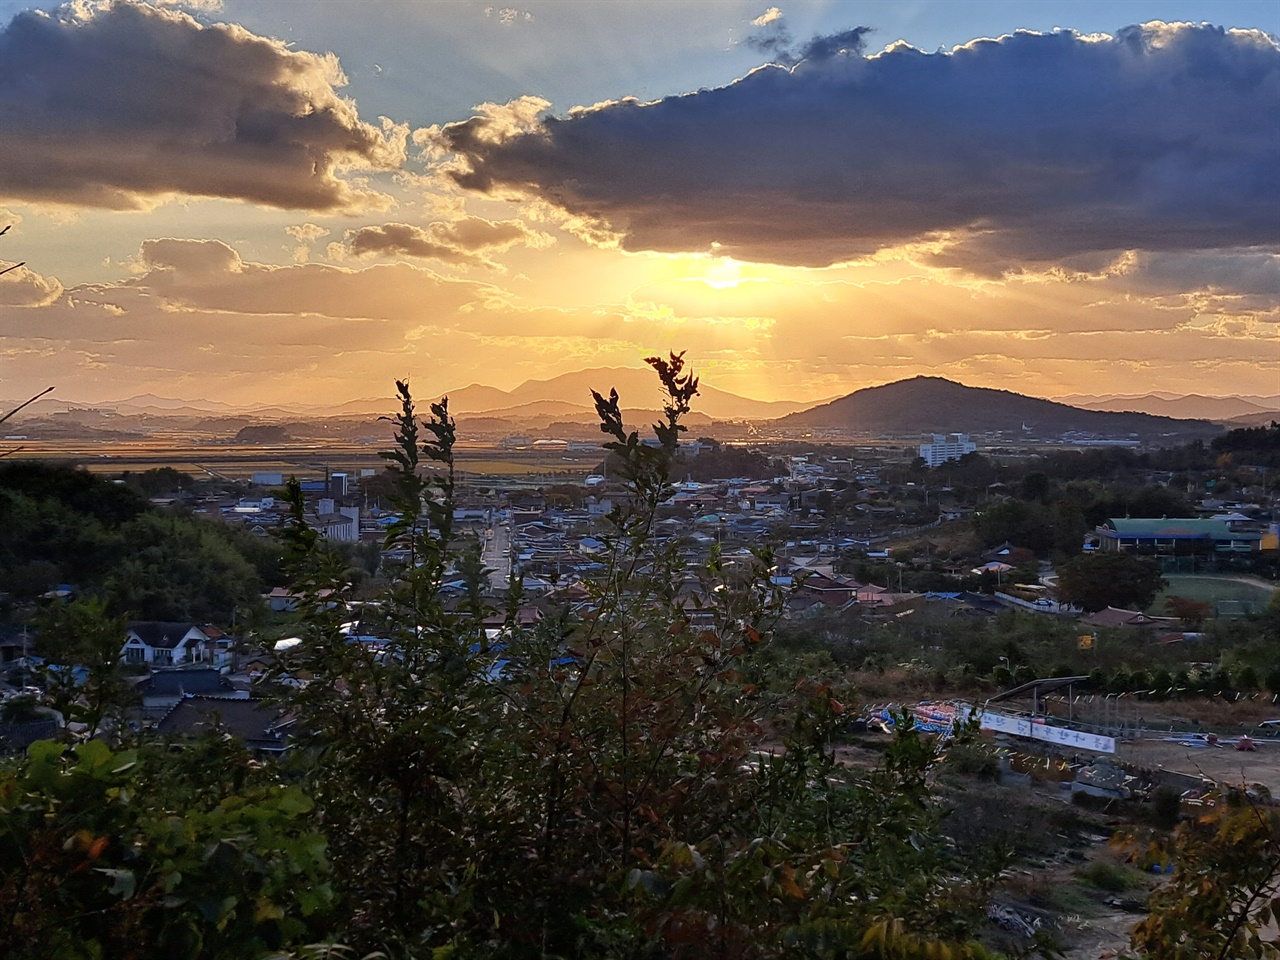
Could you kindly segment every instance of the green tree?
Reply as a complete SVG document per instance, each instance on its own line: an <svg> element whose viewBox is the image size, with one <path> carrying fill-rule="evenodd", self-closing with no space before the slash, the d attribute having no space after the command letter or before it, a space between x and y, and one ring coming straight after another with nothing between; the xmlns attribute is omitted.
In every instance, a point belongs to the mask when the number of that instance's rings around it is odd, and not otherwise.
<svg viewBox="0 0 1280 960"><path fill-rule="evenodd" d="M191 475L179 471L171 467L160 467L137 473L125 472L122 478L126 484L147 497L151 497L188 491L194 486L194 480Z"/></svg>
<svg viewBox="0 0 1280 960"><path fill-rule="evenodd" d="M127 487L100 479L87 471L29 461L0 462L0 580L19 603L32 601L59 583L71 584L79 593L103 597L112 615L128 612L136 619L203 619L229 621L234 609L258 603L265 579L277 576L278 551L258 538L178 512L157 510Z"/></svg>
<svg viewBox="0 0 1280 960"><path fill-rule="evenodd" d="M47 688L50 704L60 711L68 724L79 724L84 738L102 737L114 739L122 713L134 700L132 686L121 673L119 663L126 633L125 620L108 616L104 602L98 599L77 599L65 604L54 604L45 610L38 621L39 647L50 663Z"/></svg>
<svg viewBox="0 0 1280 960"><path fill-rule="evenodd" d="M1188 630L1197 630L1202 626L1204 621L1212 612L1212 604L1208 602L1180 596L1170 596L1164 601L1169 613L1180 620L1184 628Z"/></svg>
<svg viewBox="0 0 1280 960"><path fill-rule="evenodd" d="M1049 511L1040 503L1013 500L989 507L974 515L973 524L976 532L984 546L993 546L1007 541L1017 546L1027 548L1042 556L1054 546L1053 529Z"/></svg>
<svg viewBox="0 0 1280 960"><path fill-rule="evenodd" d="M390 464L397 514L388 543L411 556L383 603L384 642L373 647L348 642L337 626L352 614L349 588L306 524L295 484L288 533L304 599L298 656L281 664L281 678L310 677L291 697L307 736L308 784L333 857L338 926L349 943L398 955L633 957L904 956L945 950L957 958L987 955L969 936L982 917L988 874L977 877L940 837L941 808L928 789L935 751L906 725L877 771L859 771L837 765L829 740L844 721L844 706L830 685L805 676L779 690L761 660L781 598L767 580L774 559L762 551L744 572L714 555L701 569L688 570L678 545L657 536L655 522L697 382L675 355L651 360L668 398L650 446L624 426L617 392L594 397L616 476L628 488L610 517L601 575L587 579L582 603L549 607L536 627L523 627L509 604L506 628L486 651L479 609L448 610L439 589L452 567L453 423L443 402L421 421L404 384ZM785 753L754 755L767 727L786 739ZM336 589L332 611L319 601L321 589Z"/></svg>
<svg viewBox="0 0 1280 960"><path fill-rule="evenodd" d="M1273 668L1266 673L1265 682L1266 689L1274 694L1280 694L1280 668Z"/></svg>
<svg viewBox="0 0 1280 960"><path fill-rule="evenodd" d="M215 525L193 518L171 514L147 513L122 526L119 534L125 547L116 565L102 580L101 590L110 600L113 611L128 611L135 619L231 621L233 610L260 602L261 582L254 567Z"/></svg>
<svg viewBox="0 0 1280 960"><path fill-rule="evenodd" d="M1038 471L1027 474L1020 484L1019 497L1024 500L1046 502L1052 487L1051 481L1044 473Z"/></svg>
<svg viewBox="0 0 1280 960"><path fill-rule="evenodd" d="M1165 583L1154 560L1116 552L1106 552L1077 556L1057 567L1059 595L1064 602L1074 604L1089 612L1097 611L1109 606L1123 608L1143 609L1151 605L1156 595Z"/></svg>
<svg viewBox="0 0 1280 960"><path fill-rule="evenodd" d="M1152 673L1151 684L1155 698L1163 700L1172 695L1172 689L1174 685L1174 678L1167 669L1161 668Z"/></svg>
<svg viewBox="0 0 1280 960"><path fill-rule="evenodd" d="M259 957L281 946L308 942L314 933L307 920L325 909L329 901L323 839L306 825L311 802L296 789L258 777L243 750L226 744L216 751L216 763L186 764L165 749L113 753L103 742L92 739L72 748L45 740L32 745L26 758L0 766L0 954L9 959L132 957L153 960ZM237 771L238 781L222 781L220 770Z"/></svg>
<svg viewBox="0 0 1280 960"><path fill-rule="evenodd" d="M1154 892L1148 902L1149 915L1135 927L1131 944L1144 955L1169 960L1257 960L1280 957L1280 940L1274 924L1280 905L1280 814L1274 806L1263 804L1237 790L1227 789L1210 798L1213 805L1198 817L1182 821L1168 844L1154 844L1141 852L1141 858L1174 863L1173 878Z"/></svg>

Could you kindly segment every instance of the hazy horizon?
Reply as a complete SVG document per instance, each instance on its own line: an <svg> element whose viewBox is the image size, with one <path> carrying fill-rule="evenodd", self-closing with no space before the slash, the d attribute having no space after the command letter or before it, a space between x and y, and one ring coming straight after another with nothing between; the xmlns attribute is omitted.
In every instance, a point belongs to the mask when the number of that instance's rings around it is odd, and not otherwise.
<svg viewBox="0 0 1280 960"><path fill-rule="evenodd" d="M40 404L108 408L119 406L187 407L211 412L244 413L274 408L298 411L322 411L363 404L390 404L395 401L394 384L388 384L388 390L311 402L300 401L228 403L215 396L187 397L148 393L90 398L68 395L56 389L22 411L19 417L40 417ZM555 396L521 400L513 397L521 388L579 374L599 372L603 375L591 388L606 391L617 384L606 375L613 370L651 377L649 367L628 368L590 368L550 378L533 378L506 387L475 382L442 390L418 390L419 384L410 383L419 402L440 397L465 395L472 390L500 392L511 399L510 408L546 402L572 402L590 410L592 399L584 386L580 396L566 398L565 390L551 391ZM1261 402L1280 404L1280 387L1272 394L1239 393L1212 395L1155 390L1144 393L1071 393L1044 395L1012 391L1021 395L1060 403L1121 401L1154 398L1169 401L1187 400ZM753 403L779 404L792 403L800 410L823 404L857 391L852 389L846 393L810 399L784 398L769 400L731 391L719 392ZM642 396L634 389L620 391L624 408L658 410L657 380ZM22 402L22 398L0 396L0 415ZM464 412L485 412L501 410L503 406L497 402ZM900 381L887 381L858 389L889 385ZM700 413L700 398L694 400L694 410ZM713 384L704 381L702 386L716 389Z"/></svg>
<svg viewBox="0 0 1280 960"><path fill-rule="evenodd" d="M681 349L710 386L753 400L813 403L922 374L1054 400L1074 396L1272 397L1280 387L1280 5L1242 0L814 2L432 4L224 0L56 4L0 0L0 228L0 265L26 261L0 278L0 395L19 401L53 383L65 403L109 403L145 395L249 408L297 403L315 408L390 394L394 378L410 378L423 397L479 384L503 389L584 369L640 367L643 356Z"/></svg>

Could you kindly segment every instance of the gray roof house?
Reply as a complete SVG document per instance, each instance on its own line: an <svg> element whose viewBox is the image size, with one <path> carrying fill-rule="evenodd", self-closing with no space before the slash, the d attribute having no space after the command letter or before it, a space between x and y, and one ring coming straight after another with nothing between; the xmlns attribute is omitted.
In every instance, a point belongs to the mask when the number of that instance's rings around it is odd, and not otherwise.
<svg viewBox="0 0 1280 960"><path fill-rule="evenodd" d="M181 622L135 621L128 624L120 659L132 663L146 663L153 666L167 666L202 660L212 651L211 638L194 623Z"/></svg>
<svg viewBox="0 0 1280 960"><path fill-rule="evenodd" d="M170 736L188 736L197 737L211 732L224 731L242 739L250 750L259 756L283 754L288 748L288 734L295 721L280 706L253 699L228 699L189 695L178 701L157 724L157 732Z"/></svg>

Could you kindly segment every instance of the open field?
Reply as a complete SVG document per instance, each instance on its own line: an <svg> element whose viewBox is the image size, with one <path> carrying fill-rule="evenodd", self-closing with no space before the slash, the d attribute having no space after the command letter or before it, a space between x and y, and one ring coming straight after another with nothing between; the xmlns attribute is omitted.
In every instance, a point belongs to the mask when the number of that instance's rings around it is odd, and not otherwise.
<svg viewBox="0 0 1280 960"><path fill-rule="evenodd" d="M1255 742L1255 750L1250 752L1237 751L1233 745L1197 746L1155 738L1152 734L1148 739L1123 741L1117 745L1117 759L1149 769L1162 769L1232 784L1263 784L1274 795L1280 794L1280 740L1264 739Z"/></svg>
<svg viewBox="0 0 1280 960"><path fill-rule="evenodd" d="M1154 614L1164 614L1167 597L1176 596L1212 603L1216 616L1237 616L1259 612L1265 608L1276 588L1256 579L1221 575L1167 574L1165 578L1169 585L1156 597L1151 609Z"/></svg>
<svg viewBox="0 0 1280 960"><path fill-rule="evenodd" d="M115 475L128 471L139 472L167 466L200 478L211 477L228 480L247 480L254 472L274 472L306 478L323 477L327 472L342 471L358 474L361 469L382 470L384 463L378 452L391 446L389 441L294 441L275 444L247 444L178 435L132 440L28 440L20 442L13 458L79 463L91 472ZM547 480L579 478L589 473L604 456L586 452L566 456L563 450L531 450L509 449L490 444L460 442L456 448L457 468L464 478L531 476Z"/></svg>

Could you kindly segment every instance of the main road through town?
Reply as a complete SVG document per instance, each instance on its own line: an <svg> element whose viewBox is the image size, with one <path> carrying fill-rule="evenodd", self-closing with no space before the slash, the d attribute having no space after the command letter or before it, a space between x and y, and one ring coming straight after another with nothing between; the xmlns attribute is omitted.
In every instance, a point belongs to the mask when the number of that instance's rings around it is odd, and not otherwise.
<svg viewBox="0 0 1280 960"><path fill-rule="evenodd" d="M494 510L492 521L486 532L484 547L482 556L484 567L491 571L489 576L491 588L497 591L505 590L508 583L512 567L511 535L510 520L499 516Z"/></svg>

